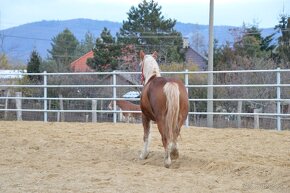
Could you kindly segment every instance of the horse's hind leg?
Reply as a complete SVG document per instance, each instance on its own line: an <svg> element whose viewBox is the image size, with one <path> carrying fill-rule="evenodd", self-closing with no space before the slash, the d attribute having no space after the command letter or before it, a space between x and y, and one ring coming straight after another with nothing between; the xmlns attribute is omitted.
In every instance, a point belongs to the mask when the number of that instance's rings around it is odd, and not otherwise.
<svg viewBox="0 0 290 193"><path fill-rule="evenodd" d="M140 155L140 159L146 159L148 157L149 153L150 136L150 133L151 121L144 116L142 114L142 119L144 131L143 142L144 140L144 146L142 151Z"/></svg>
<svg viewBox="0 0 290 193"><path fill-rule="evenodd" d="M128 123L130 122L130 116L131 115L127 114L125 116L125 122Z"/></svg>
<svg viewBox="0 0 290 193"><path fill-rule="evenodd" d="M164 165L167 168L169 168L171 164L171 160L175 160L179 157L178 146L177 148L177 144L175 141L173 142L164 142L164 144L168 143L167 144L165 147ZM164 140L166 141L166 139Z"/></svg>
<svg viewBox="0 0 290 193"><path fill-rule="evenodd" d="M169 168L171 164L171 161L174 160L178 159L179 155L177 140L177 138L179 134L179 130L174 132L176 132L175 134L173 131L173 139L167 139L166 135L163 132L163 125L165 124L160 124L159 122L158 127L160 132L162 136L162 141L165 151L164 162L164 166L167 168Z"/></svg>
<svg viewBox="0 0 290 193"><path fill-rule="evenodd" d="M172 142L170 155L173 160L175 160L179 158L178 144L175 142L173 144Z"/></svg>
<svg viewBox="0 0 290 193"><path fill-rule="evenodd" d="M171 154L172 144L169 140L164 132L164 123L160 122L162 121L157 121L158 128L161 135L163 147L164 147L164 166L167 168L169 168L171 164Z"/></svg>
<svg viewBox="0 0 290 193"><path fill-rule="evenodd" d="M171 145L173 144L169 143L165 149L164 164L165 167L168 168L170 167L171 163Z"/></svg>
<svg viewBox="0 0 290 193"><path fill-rule="evenodd" d="M183 122L179 123L179 127L178 127L179 129L175 128L177 129L174 129L173 136L173 141L171 147L171 152L170 154L172 159L174 160L179 158L179 154L178 147L177 139L179 135L181 126L182 126L183 123L181 123Z"/></svg>
<svg viewBox="0 0 290 193"><path fill-rule="evenodd" d="M164 142L163 143L165 146L165 151L164 162L164 166L167 168L169 168L171 164L171 160L174 160L178 158L179 157L179 153L178 149L177 144L176 142L168 142L170 143ZM166 145L165 145L166 143L168 144ZM161 140L163 141L163 139ZM166 139L164 140L166 141Z"/></svg>

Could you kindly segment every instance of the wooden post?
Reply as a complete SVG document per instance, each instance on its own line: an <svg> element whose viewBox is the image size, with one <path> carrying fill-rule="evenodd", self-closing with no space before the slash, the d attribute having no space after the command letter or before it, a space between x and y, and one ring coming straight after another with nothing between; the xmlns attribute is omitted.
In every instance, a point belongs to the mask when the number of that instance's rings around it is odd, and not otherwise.
<svg viewBox="0 0 290 193"><path fill-rule="evenodd" d="M237 116L237 127L240 128L241 128L241 116L239 113ZM238 101L238 103L237 112L240 113L242 112L242 101Z"/></svg>
<svg viewBox="0 0 290 193"><path fill-rule="evenodd" d="M5 109L8 109L9 101L8 97L10 96L10 91L8 88L6 96L7 98L5 100ZM4 119L7 120L8 116L8 111L5 111L4 114Z"/></svg>
<svg viewBox="0 0 290 193"><path fill-rule="evenodd" d="M208 98L207 105L207 113L210 113L208 114L207 115L207 127L213 127L213 114L211 114L213 111L213 85L213 66L214 48L213 49L214 41L214 29L213 25L214 21L214 0L210 0L209 15L209 30L208 57L208 69L206 69L210 72L207 75L207 82L209 86L207 89L207 100Z"/></svg>
<svg viewBox="0 0 290 193"><path fill-rule="evenodd" d="M61 98L63 98L62 94L59 94L60 102L60 110L63 111L64 109L63 103L63 99ZM64 122L65 121L65 117L64 112L60 112L60 116L61 122Z"/></svg>
<svg viewBox="0 0 290 193"><path fill-rule="evenodd" d="M259 109L254 109L254 127L255 129L259 129L259 115L255 113L259 113L263 110L261 108Z"/></svg>
<svg viewBox="0 0 290 193"><path fill-rule="evenodd" d="M60 112L57 112L57 122L60 122Z"/></svg>
<svg viewBox="0 0 290 193"><path fill-rule="evenodd" d="M189 82L188 69L185 70L184 85L185 83L187 94L188 92L188 84ZM186 127L189 127L189 115L188 115L185 122Z"/></svg>
<svg viewBox="0 0 290 193"><path fill-rule="evenodd" d="M121 122L125 120L125 119L122 112L121 113L122 110L118 108L115 110L120 110L119 115L119 121Z"/></svg>
<svg viewBox="0 0 290 193"><path fill-rule="evenodd" d="M22 98L22 92L16 92L16 97L20 97L21 98L17 98L16 101L17 116L17 121L22 121L22 101L21 96Z"/></svg>
<svg viewBox="0 0 290 193"><path fill-rule="evenodd" d="M93 109L92 116L92 121L93 123L97 122L97 116L96 112L97 108L97 100L93 99L92 102L92 111Z"/></svg>
<svg viewBox="0 0 290 193"><path fill-rule="evenodd" d="M100 108L101 110L105 109L103 107L104 103L102 99L101 101ZM104 118L103 113L100 113L99 116L102 121Z"/></svg>
<svg viewBox="0 0 290 193"><path fill-rule="evenodd" d="M198 115L194 114L194 123L196 127L197 125L197 116ZM194 113L195 112L197 112L196 103L197 102L193 102Z"/></svg>

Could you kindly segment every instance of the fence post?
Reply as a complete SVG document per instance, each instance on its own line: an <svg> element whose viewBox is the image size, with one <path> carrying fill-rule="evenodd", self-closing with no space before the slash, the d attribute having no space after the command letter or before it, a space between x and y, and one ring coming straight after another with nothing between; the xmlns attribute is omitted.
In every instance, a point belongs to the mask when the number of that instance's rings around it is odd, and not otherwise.
<svg viewBox="0 0 290 193"><path fill-rule="evenodd" d="M255 129L259 129L259 115L256 113L258 113L262 110L258 109L254 109L254 127Z"/></svg>
<svg viewBox="0 0 290 193"><path fill-rule="evenodd" d="M65 117L64 113L63 109L64 111L63 98L62 100L63 96L62 94L59 94L60 106L60 111L61 109L60 114L60 121L63 122L65 121Z"/></svg>
<svg viewBox="0 0 290 193"><path fill-rule="evenodd" d="M277 98L276 97L277 101L277 130L280 131L281 131L281 118L280 114L281 112L280 107L281 109L281 101L280 103L281 95L280 85L281 81L280 72L280 68L277 68L277 91L276 89L277 94L276 92Z"/></svg>
<svg viewBox="0 0 290 193"><path fill-rule="evenodd" d="M192 115L194 116L194 123L196 127L198 123L197 115L196 114ZM194 112L197 112L196 103L196 101L194 101L193 104L193 108Z"/></svg>
<svg viewBox="0 0 290 193"><path fill-rule="evenodd" d="M4 119L7 120L8 116L8 111L7 111L9 103L9 99L8 98L10 95L10 91L8 88L6 96L7 98L5 100L5 106Z"/></svg>
<svg viewBox="0 0 290 193"><path fill-rule="evenodd" d="M242 112L242 101L238 101L238 105L237 110L238 113L237 118L237 127L240 128L241 128L241 117L240 113Z"/></svg>
<svg viewBox="0 0 290 193"><path fill-rule="evenodd" d="M101 100L100 103L100 109L102 112L103 109L103 100ZM99 117L102 121L104 116L103 115L103 113L100 113L99 116Z"/></svg>
<svg viewBox="0 0 290 193"><path fill-rule="evenodd" d="M114 111L113 116L113 122L116 123L117 121L116 105L116 98L115 100L116 96L116 71L113 71L113 99L114 97L113 102L113 107Z"/></svg>
<svg viewBox="0 0 290 193"><path fill-rule="evenodd" d="M47 122L47 77L46 73L48 72L44 71L43 79L44 91L44 96L43 94L44 98L44 122Z"/></svg>
<svg viewBox="0 0 290 193"><path fill-rule="evenodd" d="M16 92L16 97L17 97L16 101L17 115L17 121L22 121L22 101L21 96L22 98L22 92Z"/></svg>
<svg viewBox="0 0 290 193"><path fill-rule="evenodd" d="M189 81L188 76L188 69L186 69L185 72L185 77L184 81L187 93L188 93L188 85ZM189 115L187 115L187 118L185 122L186 127L189 127Z"/></svg>
<svg viewBox="0 0 290 193"><path fill-rule="evenodd" d="M92 121L93 123L97 122L97 116L96 112L97 106L97 101L98 100L94 99L92 101L92 111L93 109L92 116Z"/></svg>
<svg viewBox="0 0 290 193"><path fill-rule="evenodd" d="M60 122L60 112L58 110L57 115L57 122Z"/></svg>

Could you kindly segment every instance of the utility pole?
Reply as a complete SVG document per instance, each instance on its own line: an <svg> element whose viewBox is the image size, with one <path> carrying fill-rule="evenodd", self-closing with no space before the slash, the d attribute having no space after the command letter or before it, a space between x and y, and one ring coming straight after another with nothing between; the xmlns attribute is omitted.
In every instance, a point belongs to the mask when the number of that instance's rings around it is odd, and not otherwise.
<svg viewBox="0 0 290 193"><path fill-rule="evenodd" d="M212 71L208 73L208 85L213 85L213 72L212 74L213 68L213 28L214 10L214 0L210 0L209 22L209 38L208 57L208 71ZM211 86L209 86L207 92L207 100L208 98L207 105L207 113L212 113L213 111L213 87ZM208 114L207 117L207 127L213 127L213 114Z"/></svg>

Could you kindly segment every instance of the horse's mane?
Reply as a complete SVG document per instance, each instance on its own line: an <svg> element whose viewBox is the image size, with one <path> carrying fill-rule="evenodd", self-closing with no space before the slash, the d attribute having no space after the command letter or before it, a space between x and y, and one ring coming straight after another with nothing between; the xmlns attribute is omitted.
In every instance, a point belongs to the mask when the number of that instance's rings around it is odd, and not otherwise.
<svg viewBox="0 0 290 193"><path fill-rule="evenodd" d="M150 78L154 76L159 77L161 76L160 72L160 68L159 68L158 64L155 59L152 55L145 55L144 59L143 63L144 61L143 72L145 79L145 83L143 84L146 84L150 79Z"/></svg>

